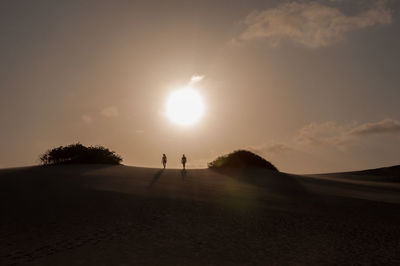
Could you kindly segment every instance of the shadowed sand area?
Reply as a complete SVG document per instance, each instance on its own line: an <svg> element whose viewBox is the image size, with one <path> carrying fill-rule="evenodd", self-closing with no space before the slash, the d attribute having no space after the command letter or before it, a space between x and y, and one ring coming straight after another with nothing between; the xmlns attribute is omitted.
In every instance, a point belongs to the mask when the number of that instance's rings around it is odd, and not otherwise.
<svg viewBox="0 0 400 266"><path fill-rule="evenodd" d="M400 265L400 183L390 182L396 179L398 167L390 172L368 172L368 179L358 178L361 174L350 173L298 176L264 170L250 170L223 174L208 170L187 170L184 174L181 170L169 169L164 170L123 166L82 165L74 166L31 167L0 170L0 265L238 265L242 264L259 265L290 265L375 264Z"/></svg>

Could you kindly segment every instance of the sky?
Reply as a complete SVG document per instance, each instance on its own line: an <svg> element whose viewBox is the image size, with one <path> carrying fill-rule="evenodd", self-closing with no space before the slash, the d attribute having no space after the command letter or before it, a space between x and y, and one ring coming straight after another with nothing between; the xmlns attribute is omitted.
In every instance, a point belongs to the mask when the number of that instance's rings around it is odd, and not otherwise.
<svg viewBox="0 0 400 266"><path fill-rule="evenodd" d="M400 164L400 21L400 0L362 0L270 1L266 0L230 1L152 1L44 1L0 1L0 168L39 164L39 154L51 148L78 142L87 145L103 145L120 154L125 165L160 167L163 152L168 156L168 167L180 167L180 158L185 152L189 168L203 168L216 157L240 149L248 149L264 157L283 171L293 173L315 173L364 169ZM198 122L190 126L176 125L166 114L167 99L172 92L189 86L194 87L203 100L204 114Z"/></svg>

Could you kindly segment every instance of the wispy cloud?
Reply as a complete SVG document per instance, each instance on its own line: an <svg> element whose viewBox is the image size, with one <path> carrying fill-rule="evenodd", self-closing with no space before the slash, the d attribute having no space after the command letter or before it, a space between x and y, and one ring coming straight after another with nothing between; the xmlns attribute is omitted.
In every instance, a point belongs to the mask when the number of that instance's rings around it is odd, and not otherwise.
<svg viewBox="0 0 400 266"><path fill-rule="evenodd" d="M305 126L299 130L298 134L295 139L297 143L305 145L324 145L331 144L335 145L343 143L344 140L347 139L347 133L349 129L349 126L339 124L333 121L329 121L322 123L311 123Z"/></svg>
<svg viewBox="0 0 400 266"><path fill-rule="evenodd" d="M354 128L348 132L349 135L354 136L363 136L376 135L387 134L400 135L400 121L388 118L378 122L372 123L367 123Z"/></svg>
<svg viewBox="0 0 400 266"><path fill-rule="evenodd" d="M93 118L89 115L85 115L87 114L83 115L82 116L81 118L83 121L84 122L88 124L92 123L93 122Z"/></svg>
<svg viewBox="0 0 400 266"><path fill-rule="evenodd" d="M392 21L392 15L390 11L387 7L385 1L376 1L374 5L368 9L363 11L356 15L350 16L345 14L337 8L321 4L317 2L309 2L296 1L285 3L273 8L261 11L255 11L248 15L243 22L245 26L245 30L240 35L238 41L245 41L257 39L264 39L274 46L278 46L282 40L290 40L296 43L312 48L324 47L339 42L344 39L345 34L351 31L358 30L381 24L390 24Z"/></svg>
<svg viewBox="0 0 400 266"><path fill-rule="evenodd" d="M370 122L362 124L345 125L341 125L335 122L316 123L312 123L302 128L296 138L297 141L304 144L321 145L331 145L344 146L350 143L369 136L390 135L395 135L400 136L400 121L391 118L387 118L377 122Z"/></svg>
<svg viewBox="0 0 400 266"><path fill-rule="evenodd" d="M108 106L110 107L107 107L102 110L101 109L101 114L106 117L115 117L119 116L119 111L117 107L113 106Z"/></svg>
<svg viewBox="0 0 400 266"><path fill-rule="evenodd" d="M257 147L251 147L250 150L252 150L254 152L262 154L265 153L271 155L282 154L287 153L293 151L293 147L292 147L285 143L271 143L267 144L264 144Z"/></svg>
<svg viewBox="0 0 400 266"><path fill-rule="evenodd" d="M190 80L189 85L197 83L203 80L204 78L204 76L202 75L193 75Z"/></svg>
<svg viewBox="0 0 400 266"><path fill-rule="evenodd" d="M369 160L368 154L363 154L367 151L376 151L385 147L391 147L395 150L398 149L399 143L396 138L400 137L400 121L391 118L387 118L380 121L363 123L340 123L332 121L320 123L311 123L303 127L295 134L290 138L281 140L278 142L269 142L248 148L270 160L280 168L285 169L295 169L296 172L335 171L339 169L351 169L358 165L357 167L364 167L364 162ZM372 164L377 161L371 161Z"/></svg>

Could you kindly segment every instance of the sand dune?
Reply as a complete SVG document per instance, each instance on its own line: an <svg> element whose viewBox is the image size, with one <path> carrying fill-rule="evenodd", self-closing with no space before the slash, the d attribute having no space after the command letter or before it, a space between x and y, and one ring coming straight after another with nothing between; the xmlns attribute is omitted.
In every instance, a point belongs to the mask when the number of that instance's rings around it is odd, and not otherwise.
<svg viewBox="0 0 400 266"><path fill-rule="evenodd" d="M400 185L400 165L395 166L380 168L358 171L338 173L325 174L313 175L319 177L330 177L340 179L350 180L354 180L368 182L370 181L375 182L388 182L392 187L394 183L398 182Z"/></svg>
<svg viewBox="0 0 400 266"><path fill-rule="evenodd" d="M174 169L165 170L122 166L83 165L77 166L33 167L0 170L0 265L218 265L316 264L320 265L345 264L400 264L400 187L393 179L398 173L398 168L358 173L346 173L306 176L298 176L261 170L251 170L222 174L209 170L189 170L185 172ZM355 178L364 174L367 178Z"/></svg>

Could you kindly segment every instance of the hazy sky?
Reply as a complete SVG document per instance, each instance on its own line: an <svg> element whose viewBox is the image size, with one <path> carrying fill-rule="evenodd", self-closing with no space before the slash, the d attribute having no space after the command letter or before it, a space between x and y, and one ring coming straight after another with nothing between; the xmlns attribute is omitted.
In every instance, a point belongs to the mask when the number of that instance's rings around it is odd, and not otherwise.
<svg viewBox="0 0 400 266"><path fill-rule="evenodd" d="M287 1L170 1L9 1L0 2L0 168L36 164L40 153L51 147L80 142L86 145L103 145L121 154L126 165L161 167L161 153L167 153L170 167L179 167L181 153L187 154L189 167L206 167L206 163L218 156L239 149L249 149L268 159L281 170L296 173L351 170L400 164L400 1L353 0ZM194 75L205 76L195 86L204 101L205 114L194 126L184 127L172 123L165 115L166 100L172 91L186 86Z"/></svg>

